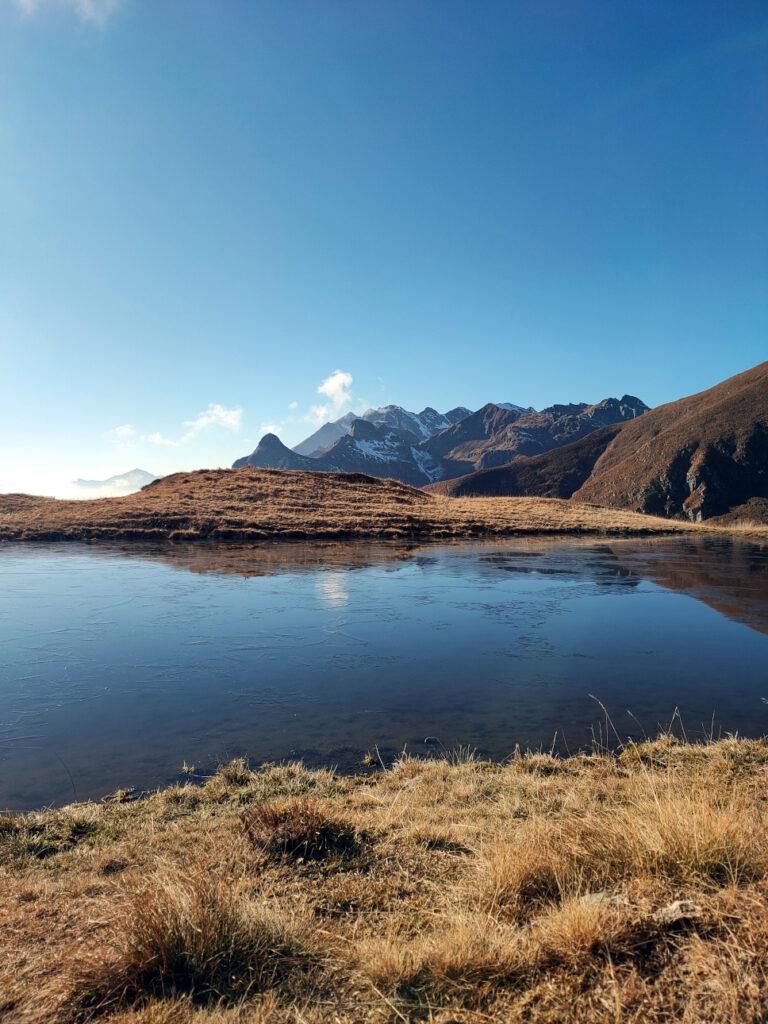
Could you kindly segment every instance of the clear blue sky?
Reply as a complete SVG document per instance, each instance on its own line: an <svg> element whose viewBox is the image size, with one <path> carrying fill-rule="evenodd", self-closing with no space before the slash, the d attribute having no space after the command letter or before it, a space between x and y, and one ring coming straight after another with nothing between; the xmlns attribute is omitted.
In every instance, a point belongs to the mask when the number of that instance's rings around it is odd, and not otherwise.
<svg viewBox="0 0 768 1024"><path fill-rule="evenodd" d="M312 430L312 415L392 401L412 408L480 405L489 400L541 405L633 393L654 405L703 388L768 357L768 13L765 0L164 0L0 0L0 489L54 490L73 476L103 476L138 465L156 472L228 463L251 448L268 425L293 444ZM323 396L316 388L337 369L353 377L335 377Z"/></svg>

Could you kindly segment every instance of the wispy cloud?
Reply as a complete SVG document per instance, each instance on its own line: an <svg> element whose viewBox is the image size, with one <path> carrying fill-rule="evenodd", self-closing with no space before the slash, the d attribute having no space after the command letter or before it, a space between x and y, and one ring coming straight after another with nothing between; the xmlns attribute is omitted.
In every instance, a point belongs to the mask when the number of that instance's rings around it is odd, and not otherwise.
<svg viewBox="0 0 768 1024"><path fill-rule="evenodd" d="M83 21L103 25L119 6L122 0L14 0L17 7L27 16L31 16L42 10L57 8L71 11Z"/></svg>
<svg viewBox="0 0 768 1024"><path fill-rule="evenodd" d="M144 440L153 445L169 447L179 447L183 443L181 439L176 440L166 437L160 432L154 432L145 436Z"/></svg>
<svg viewBox="0 0 768 1024"><path fill-rule="evenodd" d="M217 426L235 432L240 429L242 417L242 408L228 408L220 404L210 404L207 409L192 420L186 421L183 425L187 428L187 432L182 439L184 443L194 439L199 433L211 426Z"/></svg>
<svg viewBox="0 0 768 1024"><path fill-rule="evenodd" d="M105 437L112 442L124 445L129 445L133 443L137 435L135 427L131 424L123 424L111 429L106 432Z"/></svg>
<svg viewBox="0 0 768 1024"><path fill-rule="evenodd" d="M307 418L319 426L330 419L337 419L352 405L353 401L351 390L353 383L353 377L349 372L336 369L317 388L317 393L326 397L328 401L324 403L313 405L310 409Z"/></svg>
<svg viewBox="0 0 768 1024"><path fill-rule="evenodd" d="M220 428L236 433L240 430L242 418L242 409L238 407L227 407L218 403L212 403L194 418L183 422L181 426L184 430L176 437L169 437L159 431L155 431L141 435L133 424L125 423L106 431L105 438L114 444L124 447L134 447L139 441L161 447L177 448L190 444L202 434L212 428Z"/></svg>
<svg viewBox="0 0 768 1024"><path fill-rule="evenodd" d="M212 427L222 428L235 433L239 431L242 419L242 408L229 408L217 403L212 403L202 412L192 419L185 421L182 425L186 430L179 438L170 438L159 432L154 432L146 436L145 440L154 445L170 447L179 447L191 443L203 432Z"/></svg>

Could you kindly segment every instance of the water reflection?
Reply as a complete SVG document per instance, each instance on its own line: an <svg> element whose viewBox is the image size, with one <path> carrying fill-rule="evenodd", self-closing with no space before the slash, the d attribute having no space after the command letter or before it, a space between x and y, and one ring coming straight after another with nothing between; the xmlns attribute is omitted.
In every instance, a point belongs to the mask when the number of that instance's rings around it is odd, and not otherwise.
<svg viewBox="0 0 768 1024"><path fill-rule="evenodd" d="M346 586L346 578L343 571L335 570L329 570L316 580L316 589L322 601L331 608L343 607L349 599L349 593Z"/></svg>
<svg viewBox="0 0 768 1024"><path fill-rule="evenodd" d="M457 558L468 557L481 574L486 566L507 573L592 578L599 585L635 587L642 578L701 600L723 614L762 632L768 632L768 546L737 538L704 536L597 541L592 538L545 537L463 542L436 546L411 543L287 542L242 547L193 544L183 545L49 545L48 550L67 552L89 550L98 557L135 558L157 562L194 573L251 577L291 573L324 573L317 590L332 605L344 604L348 598L344 582L346 571L413 561L422 570L439 567L442 558L432 552L450 550ZM573 560L573 551L590 554L588 559Z"/></svg>
<svg viewBox="0 0 768 1024"><path fill-rule="evenodd" d="M446 747L468 743L491 757L504 758L517 744L572 749L589 742L598 714L590 693L607 704L622 735L652 732L679 706L691 731L709 726L713 715L723 729L762 734L768 721L761 698L768 695L768 549L712 537L598 541L537 538L444 545L275 544L244 549L186 546L8 545L0 549L0 805L29 806L99 794L130 784L145 788L173 780L183 760L204 764L245 753L259 760L301 757L309 763L356 768L364 751L376 743L386 758L407 747L424 753L424 737L437 737Z"/></svg>

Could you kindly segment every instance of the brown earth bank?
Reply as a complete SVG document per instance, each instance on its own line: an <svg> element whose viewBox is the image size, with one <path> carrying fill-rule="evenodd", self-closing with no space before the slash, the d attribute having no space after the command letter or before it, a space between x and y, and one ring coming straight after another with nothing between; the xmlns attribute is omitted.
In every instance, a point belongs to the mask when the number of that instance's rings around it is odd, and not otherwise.
<svg viewBox="0 0 768 1024"><path fill-rule="evenodd" d="M694 746L664 735L659 740L560 759L541 753L513 756L505 765L481 761L462 751L435 762L406 757L353 778L291 764L252 770L243 759L228 763L213 776L142 796L120 791L104 801L0 818L0 1019L19 1024L394 1024L399 1021L474 1024L727 1024L764 1021L768 1015L768 742L735 739Z"/></svg>
<svg viewBox="0 0 768 1024"><path fill-rule="evenodd" d="M0 540L96 540L100 539L201 540L245 543L268 539L335 538L446 538L554 532L561 533L654 534L692 529L696 527L614 509L558 500L535 498L460 500L428 494L395 481L358 475L247 468L235 470L203 470L164 477L132 495L81 501L64 501L21 495L0 495Z"/></svg>
<svg viewBox="0 0 768 1024"><path fill-rule="evenodd" d="M727 516L726 523L745 519L768 524L768 361L703 392L659 407L627 422L604 428L562 448L534 457L518 457L506 466L477 472L427 488L432 492L452 496L520 495L524 494L562 497L651 514L697 521Z"/></svg>

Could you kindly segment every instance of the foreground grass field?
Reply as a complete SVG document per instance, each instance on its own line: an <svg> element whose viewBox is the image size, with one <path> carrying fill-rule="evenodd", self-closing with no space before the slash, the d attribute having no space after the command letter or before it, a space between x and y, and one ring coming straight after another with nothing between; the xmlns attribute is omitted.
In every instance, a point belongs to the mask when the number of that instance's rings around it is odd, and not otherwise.
<svg viewBox="0 0 768 1024"><path fill-rule="evenodd" d="M361 1024L398 1021L543 1022L759 1022L768 1015L768 838L766 814L768 742L730 739L700 747L665 739L625 748L619 756L520 756L501 766L462 756L437 763L403 758L390 768L353 779L291 765L254 770L237 760L200 785L182 785L134 800L123 792L104 802L0 819L0 1017L11 1022L108 1022L112 1024Z"/></svg>
<svg viewBox="0 0 768 1024"><path fill-rule="evenodd" d="M426 493L393 481L352 474L334 474L249 469L200 471L171 475L130 496L81 501L62 501L23 495L0 495L0 540L116 539L233 541L243 543L268 539L345 538L446 538L553 532L651 535L698 529L692 524L667 520L615 509L542 498L455 499Z"/></svg>

